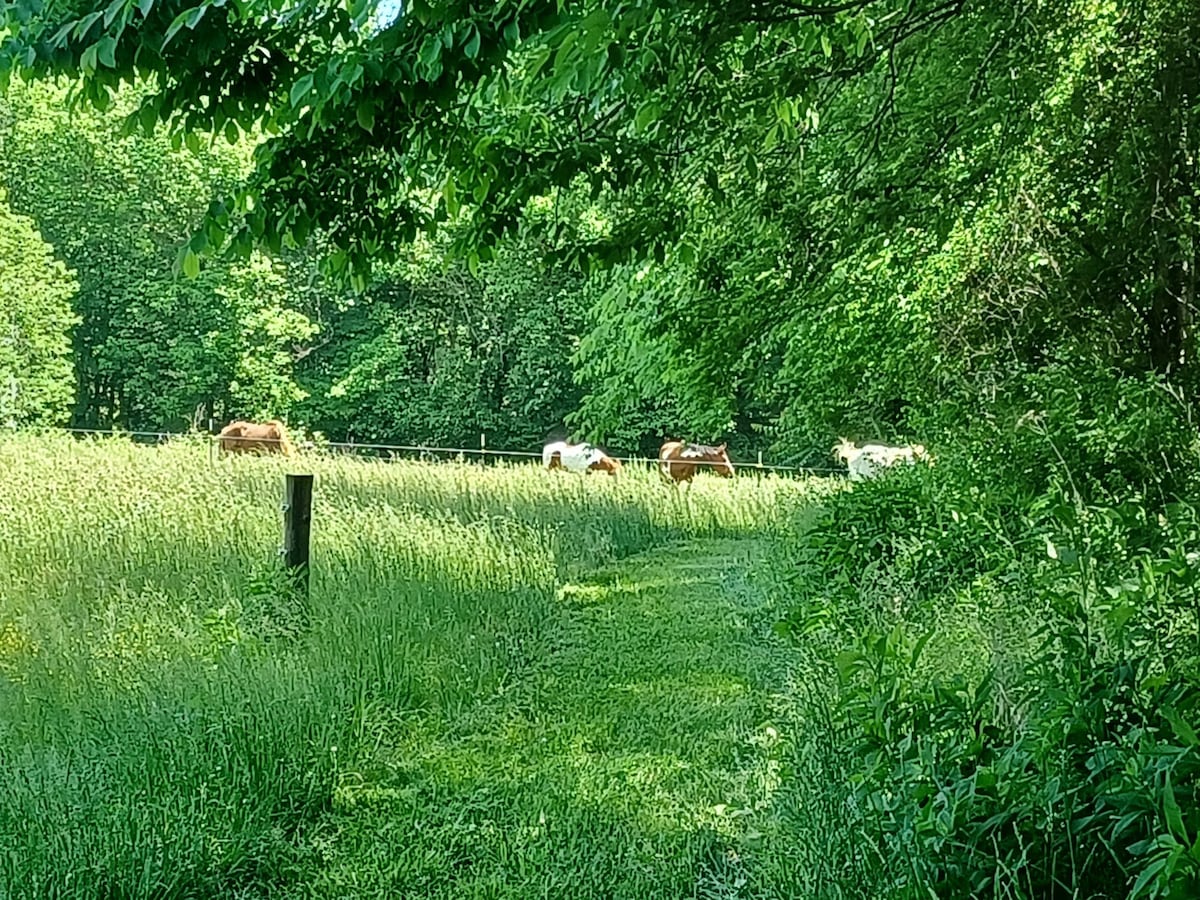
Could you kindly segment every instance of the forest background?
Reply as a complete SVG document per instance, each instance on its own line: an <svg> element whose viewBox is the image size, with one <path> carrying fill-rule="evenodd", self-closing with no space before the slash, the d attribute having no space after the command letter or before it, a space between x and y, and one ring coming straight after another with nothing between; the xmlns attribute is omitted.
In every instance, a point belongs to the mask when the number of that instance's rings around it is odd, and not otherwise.
<svg viewBox="0 0 1200 900"><path fill-rule="evenodd" d="M439 446L476 446L481 432L491 435L492 446L528 448L575 410L582 391L573 383L571 357L586 326L580 276L541 267L533 247L516 245L475 275L446 262L445 245L418 240L398 262L381 270L364 294L321 277L313 249L270 255L258 252L245 261L215 260L191 279L173 265L212 199L248 175L251 147L218 141L175 146L166 137L122 136L123 117L141 94L125 91L108 112L70 108L66 85L13 83L0 100L0 183L3 187L5 316L14 339L0 353L0 418L14 424L51 424L103 430L180 431L241 417L285 419L339 440L421 442Z"/></svg>

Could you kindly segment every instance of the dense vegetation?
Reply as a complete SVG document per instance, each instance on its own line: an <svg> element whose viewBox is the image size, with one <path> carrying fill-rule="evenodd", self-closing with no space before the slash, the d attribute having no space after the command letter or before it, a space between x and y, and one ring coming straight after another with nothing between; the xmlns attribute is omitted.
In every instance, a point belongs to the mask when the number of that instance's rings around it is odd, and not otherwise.
<svg viewBox="0 0 1200 900"><path fill-rule="evenodd" d="M4 7L0 107L0 284L19 284L0 361L8 420L177 429L200 417L271 413L335 436L431 442L531 445L559 426L623 449L650 449L666 433L772 450L781 461L824 462L835 436L924 442L937 464L830 496L770 556L771 581L793 607L779 631L795 640L805 714L827 736L801 747L790 781L828 828L828 852L811 857L822 896L1193 896L1200 878L1200 642L1196 428L1200 8L1187 1L850 0L835 3L531 2L377 4L203 0L15 0ZM65 77L73 78L82 111L64 113ZM73 401L63 389L66 362L75 369Z"/></svg>

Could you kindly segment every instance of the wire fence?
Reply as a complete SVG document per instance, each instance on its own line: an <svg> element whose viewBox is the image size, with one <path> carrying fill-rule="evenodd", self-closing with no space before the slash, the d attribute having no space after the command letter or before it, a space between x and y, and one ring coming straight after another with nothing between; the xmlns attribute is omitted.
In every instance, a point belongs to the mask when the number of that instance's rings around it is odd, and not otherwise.
<svg viewBox="0 0 1200 900"><path fill-rule="evenodd" d="M398 444L346 441L304 441L298 447L304 453L340 452L349 455L369 454L386 461L404 455L415 455L419 458L430 461L443 458L467 460L476 459L493 459L542 460L542 451L512 450L499 450L486 447L486 435L481 435L480 447L442 447L424 444ZM205 439L214 458L222 440L220 435L202 432L149 431L59 427L46 430L70 434L128 438L143 443L164 443L176 439ZM760 451L755 462L731 460L735 470L812 475L845 474L845 469L836 467L818 467L765 463ZM608 455L622 463L655 467L661 465L657 457ZM725 462L687 458L674 463L699 466L724 466ZM233 438L249 445L283 443L281 438Z"/></svg>

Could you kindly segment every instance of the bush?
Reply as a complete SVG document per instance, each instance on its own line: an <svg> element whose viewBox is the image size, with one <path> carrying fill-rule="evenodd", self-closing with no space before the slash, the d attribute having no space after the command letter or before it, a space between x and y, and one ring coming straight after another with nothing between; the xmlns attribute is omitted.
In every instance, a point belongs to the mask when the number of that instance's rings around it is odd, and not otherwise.
<svg viewBox="0 0 1200 900"><path fill-rule="evenodd" d="M1149 494L1159 503L1189 494L1198 464L1196 433L1189 406L1163 377L1146 371L1130 376L1113 366L1096 361L1056 362L1011 379L984 415L976 402L948 403L918 426L925 433L945 435L953 445L952 452L975 484L986 484L1005 491L1012 506L1025 506L1062 488L1092 502L1128 495L1131 491Z"/></svg>
<svg viewBox="0 0 1200 900"><path fill-rule="evenodd" d="M1186 503L1150 503L1126 487L1124 499L1085 504L1081 496L1106 494L1106 466L1143 481L1149 494L1186 483L1188 448L1165 404L1118 422L1118 410L1055 409L1042 426L1060 461L1040 496L996 488L982 479L977 429L963 447L944 453L935 469L897 472L833 496L803 540L792 579L800 600L783 629L837 662L830 726L843 737L844 755L828 774L847 816L846 832L861 836L855 853L879 859L877 893L891 897L1192 897L1200 892L1200 577L1200 510ZM1156 429L1166 433L1161 452L1182 462L1179 469L1153 468L1139 452L1153 446ZM1147 381L1114 387L1109 399L1139 397L1150 404L1160 389ZM907 602L887 607L879 586L908 588ZM1095 415L1096 427L1065 440L1084 415ZM1009 450L1028 438L1010 434Z"/></svg>
<svg viewBox="0 0 1200 900"><path fill-rule="evenodd" d="M786 578L800 601L788 622L799 629L814 612L834 603L843 624L864 625L886 603L896 614L914 615L948 587L968 583L980 576L1002 570L1012 558L1014 544L1023 527L1023 518L1012 508L1005 505L1003 496L973 483L953 454L931 467L921 465L889 472L886 478L856 483L851 489L834 493L813 519L795 553L796 565Z"/></svg>

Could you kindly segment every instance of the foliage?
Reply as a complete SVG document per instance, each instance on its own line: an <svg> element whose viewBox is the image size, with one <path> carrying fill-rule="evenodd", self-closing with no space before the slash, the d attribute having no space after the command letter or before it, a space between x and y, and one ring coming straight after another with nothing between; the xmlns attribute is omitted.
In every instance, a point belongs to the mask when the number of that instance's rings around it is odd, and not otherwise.
<svg viewBox="0 0 1200 900"><path fill-rule="evenodd" d="M32 221L9 210L4 192L0 188L0 296L5 297L0 309L0 423L7 427L31 424L58 424L64 421L70 405L70 328L77 323L69 304L78 287L73 274L53 256L52 249L44 242Z"/></svg>
<svg viewBox="0 0 1200 900"><path fill-rule="evenodd" d="M854 814L847 832L863 834L868 846L847 851L881 859L874 890L887 896L1110 897L1190 896L1196 889L1195 827L1200 815L1200 759L1193 727L1200 704L1200 630L1196 562L1200 555L1199 515L1192 504L1164 501L1163 486L1196 469L1193 449L1169 443L1179 428L1176 403L1154 382L1122 382L1101 373L1090 382L1099 405L1092 421L1081 411L1079 381L1051 368L1040 382L1066 394L1048 396L1044 425L1017 428L1000 447L988 442L1005 434L995 423L966 430L960 444L948 446L932 468L902 471L831 496L794 552L790 588L798 602L779 629L827 668L828 714L852 761L825 768L825 783ZM1147 449L1160 444L1178 468L1148 465ZM1072 478L1072 470L1122 473L1109 480ZM1036 460L1026 472L1007 454L1024 449Z"/></svg>
<svg viewBox="0 0 1200 900"><path fill-rule="evenodd" d="M1051 603L1038 647L1020 684L997 685L994 669L974 677L938 672L943 666L920 658L933 632L914 641L902 625L865 639L861 647L840 656L846 714L861 725L860 768L851 790L863 819L885 849L910 863L895 875L894 896L993 892L1003 896L1188 896L1196 890L1198 872L1191 833L1200 814L1200 760L1193 728L1200 691L1195 679L1200 621L1195 617L1195 573L1178 544L1161 555L1142 551L1118 565L1092 555L1120 530L1120 520L1104 509L1090 510L1080 519L1069 505L1061 508L1072 539L1086 542L1068 554L1050 544L1060 568L1042 569L1036 583ZM1172 635L1166 656L1162 634Z"/></svg>
<svg viewBox="0 0 1200 900"><path fill-rule="evenodd" d="M368 441L470 448L477 446L482 433L494 448L536 448L549 430L559 426L578 401L568 357L582 327L577 278L560 270L545 269L527 249L511 246L472 275L460 266L446 267L439 246L416 244L405 263L382 273L367 293L323 312L325 336L298 369L298 377L313 395L297 412L322 432Z"/></svg>
<svg viewBox="0 0 1200 900"><path fill-rule="evenodd" d="M686 4L673 16L654 3L590 4L570 11L549 3L425 4L380 19L375 4L294 3L284 11L254 4L236 8L211 0L189 7L145 0L101 8L79 3L59 8L22 0L11 4L0 69L80 73L84 98L104 105L114 85L137 74L160 79L130 121L146 129L164 121L180 132L236 135L260 125L275 136L257 152L255 178L231 203L214 208L212 221L237 227L236 215L247 216L234 242L243 249L260 240L273 250L320 230L334 241L333 268L365 269L378 254L397 251L418 232L467 208L474 220L461 245L475 248L512 228L528 200L580 178L595 192L613 187L654 206L652 220L633 221L617 253L661 250L674 236L675 197L654 205L651 182L690 168L691 156L678 148L684 134L706 137L741 121L769 122L777 137L801 130L822 79L843 69L862 72L909 36L954 17L956 5L858 0L836 6Z"/></svg>
<svg viewBox="0 0 1200 900"><path fill-rule="evenodd" d="M473 275L503 235L546 236L556 258L613 270L588 287L589 316L575 364L585 396L569 422L582 433L641 443L663 434L771 436L788 458L815 464L834 433L874 439L931 438L962 421L1030 403L1037 371L1049 362L1091 366L1135 377L1151 370L1191 397L1191 326L1196 222L1192 200L1198 46L1193 10L1181 0L1157 0L1129 9L1096 0L1010 6L864 0L827 7L793 4L580 6L423 4L401 11L300 1L283 13L211 2L177 8L152 1L98 7L17 1L9 6L4 70L79 73L83 98L105 106L121 78L155 75L127 119L138 130L163 124L176 142L263 132L250 180L214 206L182 258L186 268L227 239L245 256L256 243L278 251L317 236L330 272L355 274L404 257L417 234L444 228ZM465 403L482 431L490 412L478 365L463 362L452 389L435 391L430 404ZM355 354L354 390L381 397L379 373L387 370L382 343ZM428 411L398 430L449 429Z"/></svg>
<svg viewBox="0 0 1200 900"><path fill-rule="evenodd" d="M263 411L283 416L299 391L290 381L293 348L313 334L305 318L289 310L289 289L301 278L284 276L284 264L255 256L239 264L212 267L196 280L179 280L170 271L177 246L197 223L213 191L228 189L238 178L244 153L217 147L199 156L171 151L166 138L119 137L120 112L137 104L139 93L127 91L116 99L112 112L70 115L65 87L13 85L0 101L0 183L8 186L13 208L31 216L59 255L77 272L80 286L74 305L80 322L74 333L75 400L72 421L75 426L179 430L190 425L199 406L203 417Z"/></svg>

